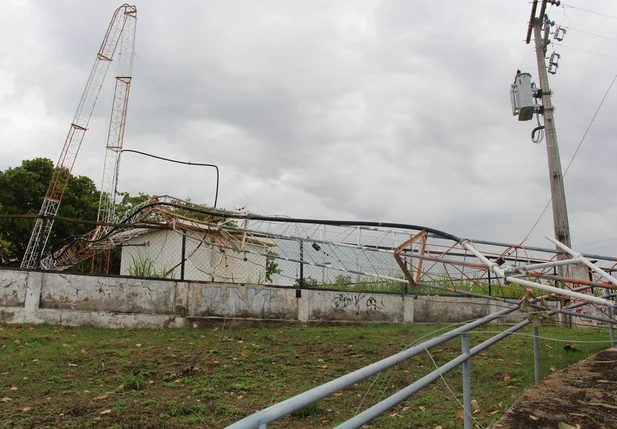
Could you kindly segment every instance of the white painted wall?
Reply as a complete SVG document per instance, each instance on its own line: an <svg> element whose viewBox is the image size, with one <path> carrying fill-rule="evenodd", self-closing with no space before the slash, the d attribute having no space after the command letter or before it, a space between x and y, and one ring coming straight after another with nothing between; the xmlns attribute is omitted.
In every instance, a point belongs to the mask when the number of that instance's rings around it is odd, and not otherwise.
<svg viewBox="0 0 617 429"><path fill-rule="evenodd" d="M266 276L266 255L267 247L251 243L245 243L242 251L236 251L226 246L220 246L222 238L207 237L206 242L202 242L203 236L196 232L189 232L187 236L185 251L184 280L253 284L263 284ZM182 241L182 233L170 230L154 230L148 233L130 240L122 248L121 268L120 275L131 275L135 266L141 263L151 263L152 269L155 273L160 274L168 273L167 278L174 279L181 279Z"/></svg>

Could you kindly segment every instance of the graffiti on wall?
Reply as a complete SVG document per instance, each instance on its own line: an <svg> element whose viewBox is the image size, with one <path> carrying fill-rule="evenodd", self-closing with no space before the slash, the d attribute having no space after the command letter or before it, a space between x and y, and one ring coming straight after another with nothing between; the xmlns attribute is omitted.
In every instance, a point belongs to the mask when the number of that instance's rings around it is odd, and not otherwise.
<svg viewBox="0 0 617 429"><path fill-rule="evenodd" d="M227 286L204 286L200 288L201 301L197 308L197 313L205 313L240 315L247 313L264 318L269 315L280 316L285 314L287 318L291 316L295 306L295 300L290 300L278 289L259 287Z"/></svg>
<svg viewBox="0 0 617 429"><path fill-rule="evenodd" d="M378 301L375 297L363 294L359 294L355 293L351 294L343 293L339 293L334 296L331 301L331 306L333 310L342 312L359 314L363 312L371 313L375 313L385 308L383 300Z"/></svg>

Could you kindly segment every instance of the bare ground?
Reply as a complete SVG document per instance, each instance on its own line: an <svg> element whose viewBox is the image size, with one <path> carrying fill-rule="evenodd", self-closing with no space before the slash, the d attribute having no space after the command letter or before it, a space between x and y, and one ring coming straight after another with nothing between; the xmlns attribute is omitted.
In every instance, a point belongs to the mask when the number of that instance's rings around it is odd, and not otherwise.
<svg viewBox="0 0 617 429"><path fill-rule="evenodd" d="M574 427L582 429L617 428L617 347L600 352L586 359L550 376L539 385L531 387L494 426L495 429L557 429Z"/></svg>

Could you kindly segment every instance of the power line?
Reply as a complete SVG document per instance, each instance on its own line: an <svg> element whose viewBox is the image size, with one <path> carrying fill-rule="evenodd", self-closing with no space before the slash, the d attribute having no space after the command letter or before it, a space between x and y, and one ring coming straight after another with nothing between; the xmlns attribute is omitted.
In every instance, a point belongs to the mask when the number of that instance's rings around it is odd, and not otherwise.
<svg viewBox="0 0 617 429"><path fill-rule="evenodd" d="M601 35L594 33L578 29L571 27L568 26L567 29L573 31L585 34L604 39L613 41L617 41L617 38L610 37Z"/></svg>
<svg viewBox="0 0 617 429"><path fill-rule="evenodd" d="M568 172L583 143L601 108L605 100L613 85L617 79L617 74L616 74L610 84L598 106L589 124L578 145L576 150L567 166L563 175L564 179ZM524 238L521 242L521 244L525 242L534 230L542 218L551 203L552 199L549 200L542 212L536 221L531 229Z"/></svg>
<svg viewBox="0 0 617 429"><path fill-rule="evenodd" d="M613 19L617 19L617 16L610 15L586 9L580 8L574 6L563 4L561 5L565 8L569 8L577 10L588 13Z"/></svg>
<svg viewBox="0 0 617 429"><path fill-rule="evenodd" d="M598 56L617 60L617 57L603 54L579 48L577 48L562 44L558 46L574 50L583 52Z"/></svg>
<svg viewBox="0 0 617 429"><path fill-rule="evenodd" d="M167 102L169 107L173 112L178 120L184 127L186 131L189 135L195 144L202 152L207 158L208 155L201 145L198 140L193 134L185 122L175 109L169 99L162 90L155 79L146 66L137 55L135 52L135 56L143 67L147 74L163 97ZM261 207L251 198L237 185L222 173L220 174L237 189L263 213L266 211Z"/></svg>

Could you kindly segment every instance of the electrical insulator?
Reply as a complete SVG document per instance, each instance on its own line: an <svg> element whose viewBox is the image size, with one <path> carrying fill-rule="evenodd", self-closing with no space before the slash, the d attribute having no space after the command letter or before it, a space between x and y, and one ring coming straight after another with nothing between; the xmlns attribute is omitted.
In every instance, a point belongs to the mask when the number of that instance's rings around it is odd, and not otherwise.
<svg viewBox="0 0 617 429"><path fill-rule="evenodd" d="M560 57L560 54L553 52L549 58L548 73L552 74L556 74Z"/></svg>
<svg viewBox="0 0 617 429"><path fill-rule="evenodd" d="M518 121L526 121L531 120L538 105L534 103L534 93L538 90L531 81L531 74L518 72L512 85L510 91L513 116L518 116Z"/></svg>
<svg viewBox="0 0 617 429"><path fill-rule="evenodd" d="M564 37L565 36L567 32L566 28L562 27L558 26L560 27L557 27L554 33L554 39L558 41L563 41Z"/></svg>

